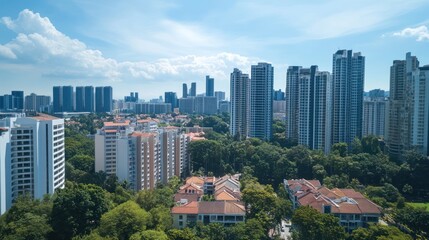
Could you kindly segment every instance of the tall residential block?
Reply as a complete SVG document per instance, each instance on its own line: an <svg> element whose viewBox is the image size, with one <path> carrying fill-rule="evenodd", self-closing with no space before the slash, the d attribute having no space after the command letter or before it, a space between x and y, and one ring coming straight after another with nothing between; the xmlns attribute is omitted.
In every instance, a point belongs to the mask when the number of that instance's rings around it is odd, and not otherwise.
<svg viewBox="0 0 429 240"><path fill-rule="evenodd" d="M248 113L249 101L248 96L250 80L248 74L243 74L239 69L235 68L230 76L230 100L231 98L230 107L230 132L231 136L237 136L241 139L245 139L247 136Z"/></svg>
<svg viewBox="0 0 429 240"><path fill-rule="evenodd" d="M385 123L387 119L386 115L388 102L383 93L382 97L379 95L374 96L364 97L363 108L363 123L362 136L367 136L371 135L376 136L382 138L385 136L385 127L386 127Z"/></svg>
<svg viewBox="0 0 429 240"><path fill-rule="evenodd" d="M398 159L402 157L404 153L412 147L413 113L410 109L413 109L413 99L412 97L414 90L412 82L412 74L419 66L419 62L415 56L411 56L411 53L406 53L406 60L394 60L390 70L390 94L388 108L388 115L386 139L389 154L393 159Z"/></svg>
<svg viewBox="0 0 429 240"><path fill-rule="evenodd" d="M41 199L46 194L53 194L57 188L64 188L65 178L65 167L64 126L64 120L47 115L41 114L34 117L29 117L7 118L0 121L0 164L2 168L0 171L0 207L7 209L11 207L13 202L19 195L27 194L37 199Z"/></svg>
<svg viewBox="0 0 429 240"><path fill-rule="evenodd" d="M331 77L329 72L319 72L317 66L312 66L309 68L303 68L300 66L290 66L287 71L286 84L286 137L297 142L299 144L308 146L311 149L318 149L327 152L329 151L331 139L330 135L331 113L331 90L332 86Z"/></svg>
<svg viewBox="0 0 429 240"><path fill-rule="evenodd" d="M360 138L362 136L363 104L364 77L365 73L365 58L360 52L354 53L350 50L338 50L333 56L333 69L332 73L333 87L333 91L332 128L332 143L344 142L351 146L352 141L356 137Z"/></svg>
<svg viewBox="0 0 429 240"><path fill-rule="evenodd" d="M192 139L193 134L185 134L181 132L179 128L173 127L158 128L156 122L144 119L132 123L127 120L116 122L105 122L103 128L98 131L95 137L96 145L96 158L95 167L96 171L105 171L110 175L116 174L121 181L127 181L133 190L151 189L155 188L158 183L167 183L170 178L174 176L179 176L183 177L189 175L189 165L188 144Z"/></svg>
<svg viewBox="0 0 429 240"><path fill-rule="evenodd" d="M117 155L118 161L116 174L121 181L125 180L130 183L131 188L137 191L145 189L154 189L161 179L161 154L160 150L161 146L157 133L134 132L128 136L120 138L117 142L118 148Z"/></svg>
<svg viewBox="0 0 429 240"><path fill-rule="evenodd" d="M213 97L214 95L214 78L210 78L209 74L207 77L206 75L206 91L205 96Z"/></svg>
<svg viewBox="0 0 429 240"><path fill-rule="evenodd" d="M425 66L417 68L412 74L413 91L413 104L412 109L413 113L412 132L412 143L413 147L421 153L427 156L429 155L429 93L429 65L425 65Z"/></svg>
<svg viewBox="0 0 429 240"><path fill-rule="evenodd" d="M259 63L256 65L251 65L251 75L249 93L249 103L248 132L248 136L258 138L264 140L270 140L272 137L272 131L273 111L272 107L273 101L273 78L274 70L271 64L267 63Z"/></svg>

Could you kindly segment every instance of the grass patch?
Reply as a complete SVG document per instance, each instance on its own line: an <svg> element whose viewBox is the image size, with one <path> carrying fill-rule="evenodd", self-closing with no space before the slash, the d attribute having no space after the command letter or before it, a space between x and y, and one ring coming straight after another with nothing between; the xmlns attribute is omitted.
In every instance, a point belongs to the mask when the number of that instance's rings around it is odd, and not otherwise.
<svg viewBox="0 0 429 240"><path fill-rule="evenodd" d="M426 209L426 211L429 211L429 202L427 203L421 203L407 202L407 204L412 206L413 207L417 207L421 208L422 207Z"/></svg>

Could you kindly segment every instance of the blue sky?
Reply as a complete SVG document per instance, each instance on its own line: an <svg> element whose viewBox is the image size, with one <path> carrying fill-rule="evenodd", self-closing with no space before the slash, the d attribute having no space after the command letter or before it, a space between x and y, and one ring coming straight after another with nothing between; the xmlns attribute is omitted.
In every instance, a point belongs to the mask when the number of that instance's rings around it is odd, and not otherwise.
<svg viewBox="0 0 429 240"><path fill-rule="evenodd" d="M197 93L205 92L205 74L215 77L215 90L226 91L229 95L229 75L235 66L248 74L252 64L262 61L273 63L275 70L275 88L284 90L286 70L289 65L299 65L303 66L318 65L320 70L332 71L332 54L339 49L350 49L361 52L366 58L365 90L380 88L389 90L389 69L394 59L404 59L406 52L411 52L419 58L421 65L429 64L429 0L386 0L380 1L366 0L352 1L338 0L312 1L228 1L224 0L212 1L191 0L183 1L122 1L98 0L44 1L0 0L0 95L15 89L22 89L28 94L32 92L51 95L53 85L110 85L114 87L114 97L120 98L132 91L138 91L143 98L148 99L163 95L165 91L176 91L180 98L182 82L197 82Z"/></svg>

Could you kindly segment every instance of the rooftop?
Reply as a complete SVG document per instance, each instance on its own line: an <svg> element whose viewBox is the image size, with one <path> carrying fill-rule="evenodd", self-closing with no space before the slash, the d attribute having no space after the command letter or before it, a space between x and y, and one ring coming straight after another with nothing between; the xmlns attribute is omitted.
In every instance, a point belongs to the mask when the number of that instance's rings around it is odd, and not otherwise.
<svg viewBox="0 0 429 240"><path fill-rule="evenodd" d="M298 200L299 205L304 206L310 206L321 212L324 212L324 206L331 206L331 212L334 213L361 214L381 214L381 208L377 205L363 196L362 194L352 189L341 189L337 188L331 189L321 186L319 180L312 180L299 179L295 180L287 180L288 189Z"/></svg>
<svg viewBox="0 0 429 240"><path fill-rule="evenodd" d="M59 119L59 118L46 114L39 113L37 116L32 116L31 118L41 121L47 121Z"/></svg>

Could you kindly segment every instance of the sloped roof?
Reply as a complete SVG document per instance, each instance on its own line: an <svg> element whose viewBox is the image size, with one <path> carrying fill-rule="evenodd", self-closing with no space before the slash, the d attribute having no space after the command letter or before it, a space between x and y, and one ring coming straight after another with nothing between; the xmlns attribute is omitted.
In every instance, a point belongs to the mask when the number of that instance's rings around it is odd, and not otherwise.
<svg viewBox="0 0 429 240"><path fill-rule="evenodd" d="M323 186L320 186L320 182L316 180L308 181L304 179L300 179L296 180L288 180L288 187L297 198L300 205L306 206L310 206L323 213L323 206L331 206L331 212L334 213L361 214L382 214L379 206L367 199L360 193L352 189L343 189L335 188L331 190Z"/></svg>
<svg viewBox="0 0 429 240"><path fill-rule="evenodd" d="M198 202L194 201L193 201L181 206L175 206L171 209L171 213L176 214L198 214Z"/></svg>
<svg viewBox="0 0 429 240"><path fill-rule="evenodd" d="M201 214L223 214L227 215L230 214L241 215L245 215L245 210L244 205L236 202L222 201L210 201L208 202L199 202L198 213Z"/></svg>

